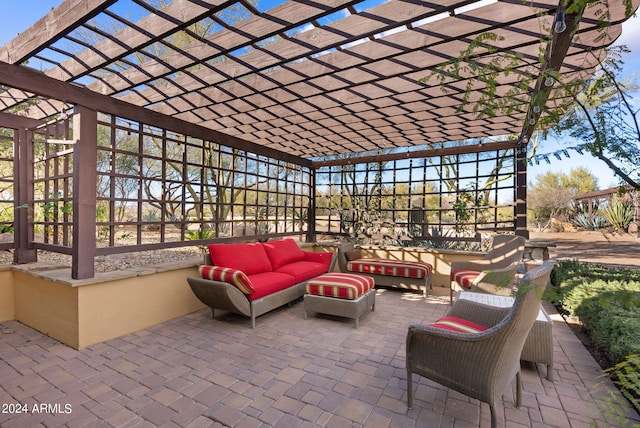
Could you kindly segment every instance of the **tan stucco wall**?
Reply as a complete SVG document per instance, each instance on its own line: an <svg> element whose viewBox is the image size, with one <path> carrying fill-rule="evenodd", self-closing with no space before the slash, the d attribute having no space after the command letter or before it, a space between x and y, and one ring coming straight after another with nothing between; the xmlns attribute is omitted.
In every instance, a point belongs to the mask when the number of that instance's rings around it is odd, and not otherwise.
<svg viewBox="0 0 640 428"><path fill-rule="evenodd" d="M11 320L15 320L15 296L13 280L13 274L9 267L0 267L0 322Z"/></svg>
<svg viewBox="0 0 640 428"><path fill-rule="evenodd" d="M80 328L78 348L83 348L106 340L124 335L201 309L205 307L194 295L187 283L186 277L197 274L197 268L181 269L87 286L79 287L79 324Z"/></svg>
<svg viewBox="0 0 640 428"><path fill-rule="evenodd" d="M76 348L78 344L78 307L77 294L74 288L18 270L14 270L15 296L15 319L57 340Z"/></svg>
<svg viewBox="0 0 640 428"><path fill-rule="evenodd" d="M2 301L0 312L3 321L14 319L74 348L79 349L114 338L199 310L205 307L193 294L186 280L187 276L198 274L196 266L178 268L148 269L141 272L99 275L89 280L74 281L67 277L68 268L64 272L16 268L0 271L0 297Z"/></svg>

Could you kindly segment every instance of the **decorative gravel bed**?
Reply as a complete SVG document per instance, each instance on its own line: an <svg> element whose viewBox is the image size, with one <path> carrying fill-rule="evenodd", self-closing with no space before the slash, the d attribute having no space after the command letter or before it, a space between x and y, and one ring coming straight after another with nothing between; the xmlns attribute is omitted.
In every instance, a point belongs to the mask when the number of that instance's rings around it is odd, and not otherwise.
<svg viewBox="0 0 640 428"><path fill-rule="evenodd" d="M122 270L149 265L155 265L189 259L196 257L200 255L200 250L195 247L184 247L169 249L135 252L95 257L95 272L100 273ZM66 266L71 267L72 256L39 250L38 253L38 261L53 265ZM13 253L10 251L0 251L0 265L13 263Z"/></svg>

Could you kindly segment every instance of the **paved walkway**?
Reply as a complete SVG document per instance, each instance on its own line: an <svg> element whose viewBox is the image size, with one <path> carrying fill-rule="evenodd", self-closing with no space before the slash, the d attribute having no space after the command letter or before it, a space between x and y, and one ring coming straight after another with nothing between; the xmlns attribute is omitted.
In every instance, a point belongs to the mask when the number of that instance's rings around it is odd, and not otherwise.
<svg viewBox="0 0 640 428"><path fill-rule="evenodd" d="M414 377L414 409L406 410L405 335L410 323L427 323L440 317L448 309L448 290L440 288L426 301L417 295L390 290L379 290L375 310L362 318L359 329L354 329L352 321L320 315L303 320L303 306L300 302L259 317L256 330L251 330L249 320L229 313L212 320L207 309L77 352L17 322L0 322L0 426L4 428L63 427L386 427L489 427L489 407L418 376ZM499 408L500 419L508 427L576 427L605 426L605 421L616 427L640 423L639 415L627 408L625 424L606 417L601 409L611 395L619 397L617 391L602 374L601 369L557 314L555 314L555 382L547 381L545 367L525 363L523 408L514 408L514 387L504 395L504 406Z"/></svg>
<svg viewBox="0 0 640 428"><path fill-rule="evenodd" d="M550 257L556 259L569 259L602 264L613 266L640 268L640 238L635 238L628 235L608 234L598 231L583 231L581 232L549 233L545 232L530 232L530 239L544 241L549 241L556 244L556 247L550 248Z"/></svg>

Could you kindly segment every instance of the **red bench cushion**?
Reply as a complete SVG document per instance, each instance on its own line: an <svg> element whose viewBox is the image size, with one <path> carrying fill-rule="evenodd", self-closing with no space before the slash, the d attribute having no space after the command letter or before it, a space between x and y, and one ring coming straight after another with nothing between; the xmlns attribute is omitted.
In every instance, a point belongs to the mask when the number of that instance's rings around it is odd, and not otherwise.
<svg viewBox="0 0 640 428"><path fill-rule="evenodd" d="M235 269L223 267L207 265L199 266L200 273L203 279L206 279L230 283L235 286L245 294L250 294L254 292L253 284L247 276L241 271Z"/></svg>
<svg viewBox="0 0 640 428"><path fill-rule="evenodd" d="M316 278L309 280L306 287L307 294L353 300L356 299L370 290L374 287L374 279L368 276L344 273L327 273Z"/></svg>
<svg viewBox="0 0 640 428"><path fill-rule="evenodd" d="M434 323L430 324L431 327L439 328L452 331L464 333L477 333L482 331L487 330L487 327L477 324L467 320L455 317L443 317L438 320Z"/></svg>
<svg viewBox="0 0 640 428"><path fill-rule="evenodd" d="M469 289L473 286L476 279L482 272L467 270L453 270L450 276L452 281L456 282L458 284L462 287Z"/></svg>
<svg viewBox="0 0 640 428"><path fill-rule="evenodd" d="M263 246L259 243L244 243L240 244L210 244L208 247L212 262L214 265L236 269L242 271L248 276L257 273L269 272L273 270L271 263Z"/></svg>
<svg viewBox="0 0 640 428"><path fill-rule="evenodd" d="M354 272L384 275L418 279L428 277L432 271L432 266L426 263L405 261L369 258L354 260L347 262L347 271Z"/></svg>

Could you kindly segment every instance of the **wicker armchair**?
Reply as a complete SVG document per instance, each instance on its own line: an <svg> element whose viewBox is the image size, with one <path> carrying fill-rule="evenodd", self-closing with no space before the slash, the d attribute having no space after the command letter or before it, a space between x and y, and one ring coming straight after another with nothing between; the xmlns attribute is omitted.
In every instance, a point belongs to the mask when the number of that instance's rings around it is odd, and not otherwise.
<svg viewBox="0 0 640 428"><path fill-rule="evenodd" d="M458 332L430 326L410 325L406 340L407 396L408 408L412 407L413 394L412 377L414 373L427 378L459 392L489 404L491 415L492 427L496 427L496 415L495 406L505 389L516 376L516 406L521 407L520 359L524 344L540 309L541 296L548 282L554 263L549 260L542 265L526 273L518 285L518 293L512 308L497 308L467 300L456 301L446 317L457 317L489 328L476 333Z"/></svg>
<svg viewBox="0 0 640 428"><path fill-rule="evenodd" d="M525 238L520 236L506 235L496 235L493 240L492 248L482 259L452 262L451 269L450 301L452 304L454 291L462 290L483 292L493 294L511 295L514 280L525 249Z"/></svg>

